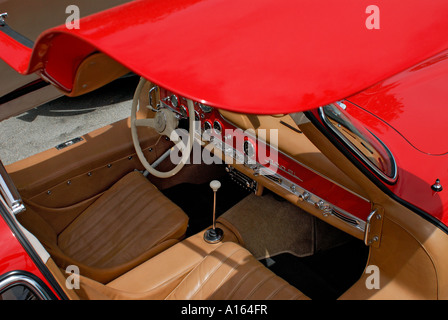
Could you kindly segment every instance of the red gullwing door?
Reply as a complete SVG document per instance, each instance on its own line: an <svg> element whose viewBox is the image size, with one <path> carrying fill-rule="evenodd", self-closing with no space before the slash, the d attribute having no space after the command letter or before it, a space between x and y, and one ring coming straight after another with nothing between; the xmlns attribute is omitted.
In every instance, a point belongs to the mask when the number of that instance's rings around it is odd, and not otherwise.
<svg viewBox="0 0 448 320"><path fill-rule="evenodd" d="M12 41L6 34L0 33L1 43L0 57L22 74L38 72L64 90L70 92L76 68L85 57L96 51L105 53L139 75L179 94L227 110L249 113L268 114L287 113L308 110L350 96L366 88L440 52L447 48L448 4L447 0L411 0L404 2L400 0L375 1L378 11L379 29L368 29L371 1L355 0L286 1L261 0L257 1L225 0L137 0L79 20L81 28L68 30L64 25L47 31L40 36L32 50Z"/></svg>

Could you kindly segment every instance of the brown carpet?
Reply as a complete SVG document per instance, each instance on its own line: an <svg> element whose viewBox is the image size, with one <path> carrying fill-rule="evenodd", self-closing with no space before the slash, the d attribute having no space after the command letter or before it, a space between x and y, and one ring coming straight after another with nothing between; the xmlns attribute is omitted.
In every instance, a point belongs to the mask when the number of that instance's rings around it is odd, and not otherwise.
<svg viewBox="0 0 448 320"><path fill-rule="evenodd" d="M339 246L353 239L350 235L309 214L298 207L283 199L280 200L271 193L267 193L262 196L249 195L219 217L218 220L238 234L246 248L258 259L265 259L283 253L289 253L298 257L304 257Z"/></svg>
<svg viewBox="0 0 448 320"><path fill-rule="evenodd" d="M223 221L225 225L229 223L239 232L246 247L257 259L262 259L275 256L281 253L289 253L299 257L304 257L314 254L315 230L315 218L287 201L279 201L270 193L261 196L250 195L220 216L219 220Z"/></svg>

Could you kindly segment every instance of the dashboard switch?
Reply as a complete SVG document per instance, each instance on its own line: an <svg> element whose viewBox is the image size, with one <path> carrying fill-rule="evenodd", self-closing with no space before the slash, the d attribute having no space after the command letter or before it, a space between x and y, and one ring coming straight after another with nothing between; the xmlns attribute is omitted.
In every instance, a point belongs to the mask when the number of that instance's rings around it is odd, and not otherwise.
<svg viewBox="0 0 448 320"><path fill-rule="evenodd" d="M319 210L323 210L325 208L325 204L323 200L320 200L314 204L316 208L321 209Z"/></svg>
<svg viewBox="0 0 448 320"><path fill-rule="evenodd" d="M300 194L298 197L300 202L301 200L302 202L308 200L310 197L310 193L306 192L302 193L304 194Z"/></svg>

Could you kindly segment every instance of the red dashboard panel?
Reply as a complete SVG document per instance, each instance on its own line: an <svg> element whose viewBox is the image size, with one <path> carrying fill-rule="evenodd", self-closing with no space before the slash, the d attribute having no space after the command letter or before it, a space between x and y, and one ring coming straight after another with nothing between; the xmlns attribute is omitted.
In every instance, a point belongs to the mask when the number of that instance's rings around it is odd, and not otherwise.
<svg viewBox="0 0 448 320"><path fill-rule="evenodd" d="M252 159L255 163L254 169L259 171L261 174L270 175L274 173L292 182L294 184L287 184L291 192L297 193L300 187L307 191L301 192L307 192L327 201L337 207L365 221L366 221L371 209L371 203L352 193L333 182L326 179L275 148L267 144L263 141L252 136L235 127L224 119L219 115L216 119L220 120L223 124L224 136L223 134L225 144L229 139L225 139L226 135L226 131L232 132L233 146L238 152L248 157L246 163L250 164ZM255 151L253 157L248 156L244 146L245 141L253 144ZM257 163L259 167L255 167Z"/></svg>
<svg viewBox="0 0 448 320"><path fill-rule="evenodd" d="M357 195L300 163L288 155L278 150L275 146L267 144L264 140L258 139L253 132L239 128L222 117L218 110L195 102L196 121L200 122L196 128L201 128L200 133L203 141L211 142L214 147L231 158L234 163L243 164L254 171L254 175L264 175L292 193L298 195L301 200L310 202L327 214L329 210L337 211L343 216L355 218L360 224L358 228L362 229L372 209L370 201ZM171 108L183 117L187 117L186 108L186 99L175 95L161 88L161 99L166 107ZM225 163L232 166L232 162Z"/></svg>

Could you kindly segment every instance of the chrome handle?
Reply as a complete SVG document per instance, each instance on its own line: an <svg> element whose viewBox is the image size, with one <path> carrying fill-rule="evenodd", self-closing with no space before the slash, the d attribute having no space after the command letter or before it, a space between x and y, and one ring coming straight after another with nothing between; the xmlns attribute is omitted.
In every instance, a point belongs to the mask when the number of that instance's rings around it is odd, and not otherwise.
<svg viewBox="0 0 448 320"><path fill-rule="evenodd" d="M149 91L149 107L152 111L157 112L159 108L157 106L153 106L153 102L152 95L154 91L159 90L160 93L160 88L157 86L153 86Z"/></svg>
<svg viewBox="0 0 448 320"><path fill-rule="evenodd" d="M11 178L7 172L1 161L0 162L0 192L9 208L14 214L24 211L25 207L24 206L20 195L13 182Z"/></svg>

